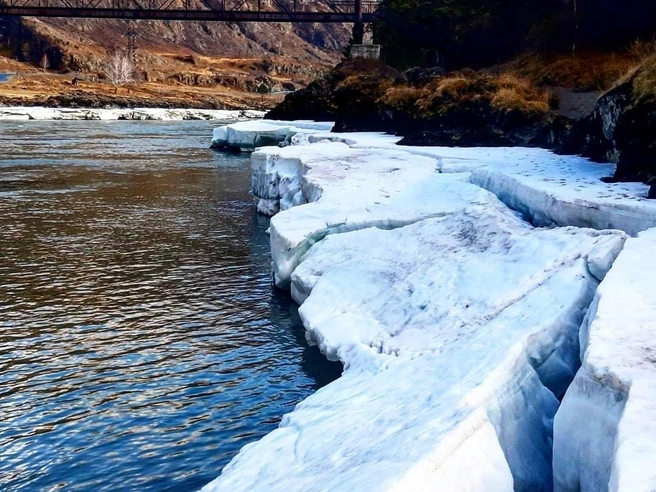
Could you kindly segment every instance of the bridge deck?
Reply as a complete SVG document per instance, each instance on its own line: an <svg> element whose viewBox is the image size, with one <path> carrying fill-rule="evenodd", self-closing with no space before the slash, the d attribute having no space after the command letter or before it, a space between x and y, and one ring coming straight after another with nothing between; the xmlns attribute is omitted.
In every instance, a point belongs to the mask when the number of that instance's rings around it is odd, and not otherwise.
<svg viewBox="0 0 656 492"><path fill-rule="evenodd" d="M22 16L117 19L136 20L222 21L237 22L298 22L321 23L354 23L359 21L354 2L325 0L318 4L321 8L310 10L301 2L284 2L280 0L273 0L265 10L258 0L256 9L249 8L245 0L204 0L201 8L179 8L181 2L175 3L170 0L0 0L0 16ZM365 1L361 2L361 22L373 22L377 1ZM183 5L191 4L188 0L184 0Z"/></svg>

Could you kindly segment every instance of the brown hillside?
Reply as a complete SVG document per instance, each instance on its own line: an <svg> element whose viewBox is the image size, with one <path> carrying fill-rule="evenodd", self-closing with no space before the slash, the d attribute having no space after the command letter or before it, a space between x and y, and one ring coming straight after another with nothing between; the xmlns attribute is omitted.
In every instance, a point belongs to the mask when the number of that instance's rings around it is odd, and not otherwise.
<svg viewBox="0 0 656 492"><path fill-rule="evenodd" d="M345 25L229 23L219 22L134 21L83 19L2 18L0 22L0 65L13 66L20 77L30 77L30 66L39 71L46 56L48 74L69 74L69 78L82 76L84 80L98 82L98 90L103 93L107 88L102 86L108 53L128 48L128 30L135 32L137 83L157 84L167 88L164 92L187 92L185 87L242 93L257 93L263 83L269 91L292 90L305 85L336 63L350 36L350 27ZM27 98L40 89L23 83L13 85L11 97L17 97L13 90L24 86ZM8 95L9 86L0 86L0 96ZM65 84L60 90L67 92Z"/></svg>

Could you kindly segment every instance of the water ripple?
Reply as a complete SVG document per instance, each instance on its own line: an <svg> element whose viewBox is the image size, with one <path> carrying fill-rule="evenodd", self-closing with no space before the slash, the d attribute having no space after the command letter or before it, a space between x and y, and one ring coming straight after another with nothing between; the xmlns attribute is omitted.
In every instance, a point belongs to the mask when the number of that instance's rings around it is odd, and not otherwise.
<svg viewBox="0 0 656 492"><path fill-rule="evenodd" d="M0 143L6 151L0 163L0 415L0 490L193 490L213 478L240 447L276 427L280 417L304 397L339 374L339 368L325 362L320 354L304 345L298 316L290 300L270 288L266 220L253 215L248 189L249 171L246 159L206 151L210 123L94 122L3 122Z"/></svg>

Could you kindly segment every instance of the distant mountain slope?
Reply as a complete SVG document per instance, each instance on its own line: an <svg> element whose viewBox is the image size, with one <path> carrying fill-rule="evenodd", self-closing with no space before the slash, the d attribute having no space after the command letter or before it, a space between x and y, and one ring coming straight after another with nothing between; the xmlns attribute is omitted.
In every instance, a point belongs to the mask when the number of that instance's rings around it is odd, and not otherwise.
<svg viewBox="0 0 656 492"><path fill-rule="evenodd" d="M126 33L131 28L135 33L136 45L148 69L158 65L158 60L151 58L163 55L193 56L197 55L219 58L253 58L273 60L292 64L325 66L334 64L350 36L350 27L342 24L300 24L282 23L278 24L246 23L161 21L134 21L86 19L0 18L0 42L5 54L39 65L45 53L48 57L50 68L89 71L97 70L96 66L109 50L126 47L128 40ZM306 8L312 8L312 2L305 2ZM314 7L321 9L321 2Z"/></svg>

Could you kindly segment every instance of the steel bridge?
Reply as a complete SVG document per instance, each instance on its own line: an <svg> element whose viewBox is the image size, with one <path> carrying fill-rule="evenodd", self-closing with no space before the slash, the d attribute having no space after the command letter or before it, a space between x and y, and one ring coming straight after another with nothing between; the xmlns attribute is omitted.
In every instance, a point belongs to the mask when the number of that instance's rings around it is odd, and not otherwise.
<svg viewBox="0 0 656 492"><path fill-rule="evenodd" d="M0 0L0 16L22 16L143 20L212 21L243 22L294 22L317 23L354 23L354 42L361 43L364 23L373 22L378 0L315 0L311 3L300 0Z"/></svg>
<svg viewBox="0 0 656 492"><path fill-rule="evenodd" d="M335 23L354 22L358 20L359 10L363 22L373 22L378 0L316 0L310 4L301 0L202 0L198 2L190 0L0 0L0 16L26 16L82 18L107 18L131 20L227 21L232 22L290 22Z"/></svg>

